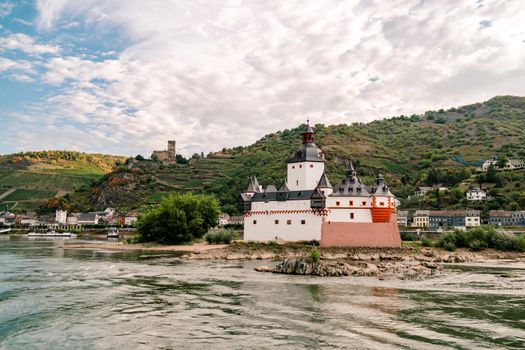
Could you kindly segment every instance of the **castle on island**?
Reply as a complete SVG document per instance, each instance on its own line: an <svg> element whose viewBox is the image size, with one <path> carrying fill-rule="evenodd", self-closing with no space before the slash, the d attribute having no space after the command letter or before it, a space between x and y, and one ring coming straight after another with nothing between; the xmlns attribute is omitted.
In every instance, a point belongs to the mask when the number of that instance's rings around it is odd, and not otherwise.
<svg viewBox="0 0 525 350"><path fill-rule="evenodd" d="M374 184L369 187L360 181L351 162L339 184L332 186L324 170L325 155L314 143L314 129L307 124L307 128L302 134L302 144L287 162L287 179L279 189L271 184L264 189L259 185L255 175L251 178L247 187L241 194L241 204L244 214L244 241L267 241L279 239L286 241L305 241L318 240L322 247L347 246L376 247L398 247L401 243L397 222L395 203L395 197L390 191L383 177L380 173Z"/></svg>

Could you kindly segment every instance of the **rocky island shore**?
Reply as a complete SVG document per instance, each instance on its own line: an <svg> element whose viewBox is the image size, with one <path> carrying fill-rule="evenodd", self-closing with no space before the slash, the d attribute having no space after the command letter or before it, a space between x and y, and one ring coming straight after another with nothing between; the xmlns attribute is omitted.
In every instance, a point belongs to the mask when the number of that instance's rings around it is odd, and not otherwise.
<svg viewBox="0 0 525 350"><path fill-rule="evenodd" d="M204 243L179 246L162 245L153 243L141 244L129 244L112 242L104 243L76 243L66 244L64 248L69 249L89 249L134 250L166 252L184 252L180 259L188 261L203 260L260 260L262 265L255 267L257 271L264 272L303 275L332 276L372 276L381 279L418 279L436 276L442 273L444 263L458 263L481 262L493 260L525 260L525 253L500 251L489 249L478 252L473 252L467 249L461 249L451 252L434 247L406 246L398 248L319 248L320 255L319 260L314 263L308 259L312 249L312 245L302 244L286 244L254 243L235 242L229 245L211 245Z"/></svg>

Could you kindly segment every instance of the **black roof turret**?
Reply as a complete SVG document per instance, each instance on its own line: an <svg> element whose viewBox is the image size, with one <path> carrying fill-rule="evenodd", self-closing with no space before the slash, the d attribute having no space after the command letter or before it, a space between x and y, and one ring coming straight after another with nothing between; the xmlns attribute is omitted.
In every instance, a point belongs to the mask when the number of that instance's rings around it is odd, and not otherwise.
<svg viewBox="0 0 525 350"><path fill-rule="evenodd" d="M332 188L331 184L325 172L324 171L317 185L317 188Z"/></svg>
<svg viewBox="0 0 525 350"><path fill-rule="evenodd" d="M301 162L307 161L316 162L324 162L324 155L322 151L315 145L314 132L313 128L309 125L309 121L308 121L306 129L302 134L302 144L301 146L288 161L288 163Z"/></svg>

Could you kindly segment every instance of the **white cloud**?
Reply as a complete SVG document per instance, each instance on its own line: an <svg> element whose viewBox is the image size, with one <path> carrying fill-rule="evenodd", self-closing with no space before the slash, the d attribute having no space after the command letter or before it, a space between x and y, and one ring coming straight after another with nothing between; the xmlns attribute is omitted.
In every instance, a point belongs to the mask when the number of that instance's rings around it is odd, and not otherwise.
<svg viewBox="0 0 525 350"><path fill-rule="evenodd" d="M19 50L25 53L34 55L49 54L55 54L59 52L59 48L56 46L37 43L35 39L32 37L22 33L17 33L4 37L0 37L0 50Z"/></svg>
<svg viewBox="0 0 525 350"><path fill-rule="evenodd" d="M370 120L392 115L412 113L484 100L498 94L524 94L525 27L522 20L525 16L525 8L519 0L485 3L468 0L407 1L266 1L248 0L240 2L167 0L158 2L121 0L39 0L37 6L39 11L38 26L50 33L68 23L95 31L98 36L119 34L129 45L117 55L102 61L89 60L89 54L81 57L57 57L47 60L42 81L62 88L43 102L55 122L79 130L89 124L94 143L123 149L120 153L144 153L164 145L166 139L175 138L186 153L215 150L223 147L250 143L268 132L297 125L309 115L313 122L326 124ZM10 46L34 53L36 43L23 38ZM39 51L55 53L46 46Z"/></svg>
<svg viewBox="0 0 525 350"><path fill-rule="evenodd" d="M15 6L14 3L7 1L5 2L0 3L0 18L8 16L12 11Z"/></svg>

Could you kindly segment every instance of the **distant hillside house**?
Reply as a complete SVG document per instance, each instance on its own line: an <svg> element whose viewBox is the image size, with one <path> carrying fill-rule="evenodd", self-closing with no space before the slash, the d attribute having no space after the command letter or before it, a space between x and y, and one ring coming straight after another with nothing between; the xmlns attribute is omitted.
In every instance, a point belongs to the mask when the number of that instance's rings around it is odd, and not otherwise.
<svg viewBox="0 0 525 350"><path fill-rule="evenodd" d="M80 225L95 225L99 224L99 217L97 213L81 213L78 218L77 224Z"/></svg>
<svg viewBox="0 0 525 350"><path fill-rule="evenodd" d="M68 225L78 225L78 219L80 215L79 213L74 213L72 214L67 216L66 223Z"/></svg>
<svg viewBox="0 0 525 350"><path fill-rule="evenodd" d="M484 162L481 169L482 171L486 171L491 167L489 166L493 166L498 170L513 170L524 169L525 167L525 161L521 160L509 159L503 168L499 167L497 167L498 157L496 156L492 156L492 158L484 161Z"/></svg>
<svg viewBox="0 0 525 350"><path fill-rule="evenodd" d="M481 226L480 212L476 210L469 210L467 211L460 210L456 211L429 211L429 227L439 227L443 226L450 227L464 227L462 226L470 227Z"/></svg>
<svg viewBox="0 0 525 350"><path fill-rule="evenodd" d="M438 185L430 187L426 187L420 186L422 187L417 187L414 192L414 196L424 196L429 192L437 189L440 191L444 191L448 190L448 188L440 184L441 185Z"/></svg>
<svg viewBox="0 0 525 350"><path fill-rule="evenodd" d="M417 210L414 214L413 218L413 222L412 226L417 227L428 227L429 225L429 210Z"/></svg>
<svg viewBox="0 0 525 350"><path fill-rule="evenodd" d="M513 224L513 219L512 215L513 213L512 211L492 210L489 213L489 220L491 225L498 226L512 226Z"/></svg>
<svg viewBox="0 0 525 350"><path fill-rule="evenodd" d="M525 211L514 211L513 214L514 224L520 226L524 226L525 224Z"/></svg>
<svg viewBox="0 0 525 350"><path fill-rule="evenodd" d="M67 210L56 210L55 221L60 224L65 225L67 221Z"/></svg>
<svg viewBox="0 0 525 350"><path fill-rule="evenodd" d="M404 226L408 226L408 211L398 211L397 220L398 225Z"/></svg>
<svg viewBox="0 0 525 350"><path fill-rule="evenodd" d="M489 213L489 220L491 225L496 226L512 226L525 225L525 211L511 211L491 210Z"/></svg>
<svg viewBox="0 0 525 350"><path fill-rule="evenodd" d="M479 201L486 200L488 199L486 191L478 188L479 189L472 189L467 192L466 197L467 195L467 200L472 201Z"/></svg>
<svg viewBox="0 0 525 350"><path fill-rule="evenodd" d="M168 141L168 146L167 150L157 151L153 151L151 158L153 159L153 158L157 157L159 161L168 162L175 162L176 160L176 142L175 140L172 140Z"/></svg>

